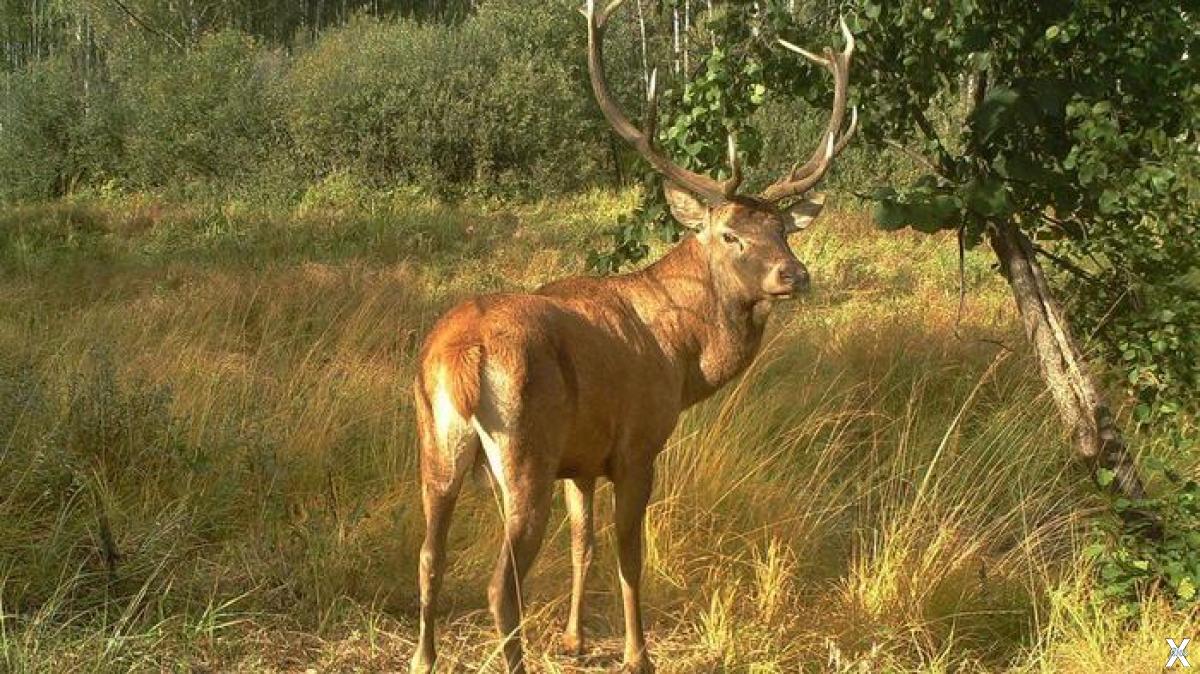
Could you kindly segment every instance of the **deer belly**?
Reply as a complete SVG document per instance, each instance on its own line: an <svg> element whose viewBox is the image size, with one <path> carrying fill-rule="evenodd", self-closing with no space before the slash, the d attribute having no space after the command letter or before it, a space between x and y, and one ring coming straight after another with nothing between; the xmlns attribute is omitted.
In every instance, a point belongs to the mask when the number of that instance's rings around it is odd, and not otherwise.
<svg viewBox="0 0 1200 674"><path fill-rule="evenodd" d="M611 477L615 466L620 464L633 465L651 463L673 431L678 417L678 405L653 408L653 413L629 414L614 422L575 425L575 432L569 434L561 451L557 477L561 479L580 478Z"/></svg>
<svg viewBox="0 0 1200 674"><path fill-rule="evenodd" d="M592 478L606 475L614 441L611 433L597 432L597 429L577 428L575 432L569 434L561 453L557 475L559 479Z"/></svg>

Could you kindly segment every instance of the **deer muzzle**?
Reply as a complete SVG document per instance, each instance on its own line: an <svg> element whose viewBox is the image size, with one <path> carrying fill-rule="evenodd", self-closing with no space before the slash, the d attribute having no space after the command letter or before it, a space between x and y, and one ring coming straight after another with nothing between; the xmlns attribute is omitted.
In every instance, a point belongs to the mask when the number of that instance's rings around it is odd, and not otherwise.
<svg viewBox="0 0 1200 674"><path fill-rule="evenodd" d="M809 274L804 265L797 260L793 259L781 263L775 266L768 275L764 283L764 291L770 296L782 299L789 298L800 293L806 292L810 289L811 283Z"/></svg>

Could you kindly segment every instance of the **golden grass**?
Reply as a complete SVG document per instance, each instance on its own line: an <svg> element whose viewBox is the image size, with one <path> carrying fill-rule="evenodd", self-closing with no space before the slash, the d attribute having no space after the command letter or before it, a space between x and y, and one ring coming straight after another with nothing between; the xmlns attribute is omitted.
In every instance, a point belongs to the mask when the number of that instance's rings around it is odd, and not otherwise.
<svg viewBox="0 0 1200 674"><path fill-rule="evenodd" d="M597 193L556 202L452 208L395 199L360 208L307 204L292 214L273 214L237 204L206 208L100 202L25 209L9 215L0 281L0 667L13 671L403 671L415 636L415 564L421 533L408 380L419 341L440 311L468 292L527 287L579 270L583 244L633 203L632 196ZM660 460L660 477L647 528L646 609L661 672L928 671L1152 671L1166 661L1165 637L1185 637L1197 618L1152 605L1138 625L1118 625L1089 595L1088 570L1078 562L1085 518L1098 503L1077 472L1018 334L1004 287L976 254L967 258L968 303L959 317L955 247L947 238L876 233L861 214L844 210L795 242L818 282L814 295L776 317L769 344L748 375L687 415ZM600 545L585 620L592 652L577 662L554 652L570 592L567 525L559 512L528 584L527 637L531 662L545 672L609 671L619 660L621 619L606 488L598 511ZM440 642L445 671L500 671L483 589L500 539L494 503L484 488L469 488L456 512Z"/></svg>

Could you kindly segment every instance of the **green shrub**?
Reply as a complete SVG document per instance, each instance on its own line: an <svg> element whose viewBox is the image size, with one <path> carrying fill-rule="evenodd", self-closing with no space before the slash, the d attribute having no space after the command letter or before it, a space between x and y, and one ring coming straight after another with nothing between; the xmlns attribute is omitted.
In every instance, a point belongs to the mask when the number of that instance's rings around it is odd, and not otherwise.
<svg viewBox="0 0 1200 674"><path fill-rule="evenodd" d="M1114 517L1100 518L1094 525L1094 533L1099 539L1084 551L1097 565L1100 597L1112 603L1120 614L1131 619L1140 614L1146 597L1155 593L1179 608L1188 609L1200 605L1200 487L1194 479L1187 479L1170 469L1160 460L1150 457L1142 463L1146 476L1163 476L1165 487L1161 495L1134 501L1117 497L1112 504ZM1114 477L1111 471L1102 470L1099 475L1102 486L1110 484Z"/></svg>
<svg viewBox="0 0 1200 674"><path fill-rule="evenodd" d="M1110 171L1126 170L1122 191L1132 196L1129 203L1102 199L1104 211L1086 237L1064 240L1057 250L1091 273L1062 274L1074 294L1073 307L1080 332L1123 379L1122 386L1135 403L1134 421L1180 428L1180 415L1200 415L1200 279L1200 179L1200 154L1181 144L1159 164L1149 162L1127 169L1113 161L1102 164ZM1150 140L1161 134L1154 130Z"/></svg>
<svg viewBox="0 0 1200 674"><path fill-rule="evenodd" d="M548 193L580 186L595 179L607 157L604 132L585 87L583 29L565 2L539 3L524 0L490 5L459 27L360 18L323 36L311 50L299 57L281 87L288 108L288 125L300 162L310 179L347 169L374 183L417 182L439 193L467 190Z"/></svg>
<svg viewBox="0 0 1200 674"><path fill-rule="evenodd" d="M205 37L196 48L184 54L162 53L147 57L150 63L122 64L126 74L121 93L133 117L127 140L129 178L141 188L189 184L200 180L234 185L256 172L261 166L284 158L277 150L281 140L268 96L268 83L279 76L275 58L242 33L228 29Z"/></svg>
<svg viewBox="0 0 1200 674"><path fill-rule="evenodd" d="M267 48L233 27L204 35L184 49L126 38L105 41L86 70L68 52L5 76L0 121L0 199L37 199L63 195L79 187L180 191L199 200L236 193L239 198L293 200L331 174L347 174L371 188L413 185L442 196L473 192L541 197L605 181L620 154L592 99L587 75L584 25L573 0L500 0L483 4L475 15L455 24L359 16L340 28L326 29L293 54ZM634 27L627 21L615 27L608 63L618 95L625 99L640 73Z"/></svg>
<svg viewBox="0 0 1200 674"><path fill-rule="evenodd" d="M80 184L105 178L115 172L121 153L121 136L124 120L111 88L102 82L85 80L64 55L33 64L21 71L3 76L0 87L7 95L0 99L0 199L40 199L61 196Z"/></svg>

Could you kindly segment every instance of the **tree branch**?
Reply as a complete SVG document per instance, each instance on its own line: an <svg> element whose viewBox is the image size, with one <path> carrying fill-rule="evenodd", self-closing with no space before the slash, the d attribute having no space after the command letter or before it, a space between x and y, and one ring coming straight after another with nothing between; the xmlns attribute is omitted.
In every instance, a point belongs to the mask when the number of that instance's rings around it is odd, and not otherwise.
<svg viewBox="0 0 1200 674"><path fill-rule="evenodd" d="M1077 277L1090 283L1096 284L1100 283L1099 279L1068 260L1057 255L1036 244L1031 242L1031 246L1036 253L1052 261L1055 265Z"/></svg>
<svg viewBox="0 0 1200 674"><path fill-rule="evenodd" d="M146 31L166 39L182 50L186 49L185 45L177 38L169 33L152 25L140 17L135 13L121 0L111 0L118 8L132 20Z"/></svg>
<svg viewBox="0 0 1200 674"><path fill-rule="evenodd" d="M923 166L936 175L949 179L943 172L941 168L930 159L906 146L891 139L885 139L885 144L893 148L902 152L915 162Z"/></svg>
<svg viewBox="0 0 1200 674"><path fill-rule="evenodd" d="M940 138L925 114L923 110L918 107L915 102L911 104L913 118L921 132L930 140L935 144L938 155L938 161L943 170L938 173L944 175L949 172L954 163L952 157L945 147Z"/></svg>

